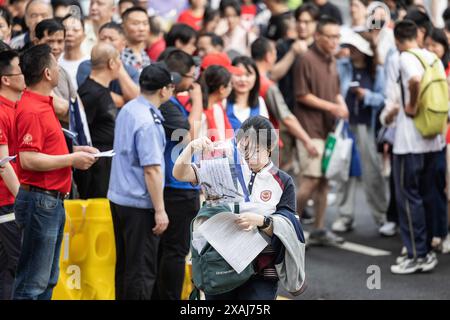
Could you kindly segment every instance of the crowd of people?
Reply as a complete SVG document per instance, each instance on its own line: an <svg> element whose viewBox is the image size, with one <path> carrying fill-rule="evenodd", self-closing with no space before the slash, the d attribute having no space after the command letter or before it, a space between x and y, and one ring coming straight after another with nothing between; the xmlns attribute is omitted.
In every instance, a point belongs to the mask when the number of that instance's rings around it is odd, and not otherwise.
<svg viewBox="0 0 450 320"><path fill-rule="evenodd" d="M194 152L211 148L211 143L233 139L240 129L277 129L277 140L257 147L259 163L249 167L248 177L251 202L273 205L274 210L297 214L302 224L313 224L305 245L333 245L345 243L345 233L355 228L359 210L355 204L361 184L369 210L381 236L401 235L403 249L390 268L395 275L432 271L437 264L437 253L450 253L449 220L450 130L424 137L414 123L428 65L450 85L450 12L447 1L390 1L348 0L349 12L343 12L328 0L179 0L179 14L170 17L149 1L123 0L92 0L88 2L73 0L0 0L0 159L18 156L0 167L0 299L50 299L59 276L59 258L65 220L64 199L108 198L111 204L117 254L115 281L116 299L180 299L185 273L185 261L190 249L190 224L200 210L202 198L197 168L190 164ZM327 139L341 118L354 142L349 180L329 183L322 168ZM242 290L224 298L276 298L277 278L274 267L274 256ZM242 228L257 227L273 237L272 222L244 213L238 222ZM325 223L331 185L339 215L329 228ZM97 153L114 149L115 157L97 157ZM178 156L190 163L187 167L177 161ZM280 152L272 152L278 143Z"/></svg>

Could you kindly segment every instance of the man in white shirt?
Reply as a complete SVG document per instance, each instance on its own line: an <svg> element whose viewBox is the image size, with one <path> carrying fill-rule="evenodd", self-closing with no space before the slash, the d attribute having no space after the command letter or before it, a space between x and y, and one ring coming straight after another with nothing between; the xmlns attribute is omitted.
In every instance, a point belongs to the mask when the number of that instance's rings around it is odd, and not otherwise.
<svg viewBox="0 0 450 320"><path fill-rule="evenodd" d="M413 119L417 113L420 88L420 83L424 74L424 68L419 60L411 51L420 56L430 64L437 58L434 54L424 49L420 49L417 41L418 27L412 20L404 20L396 24L394 31L397 47L400 52L399 61L402 102L400 107L394 108L385 114L384 122L389 123L396 117L396 132L393 151L394 155L393 165L397 203L402 240L407 250L407 255L397 258L396 264L391 267L391 272L397 274L407 274L430 271L437 265L437 260L431 249L432 229L435 218L442 210L446 214L445 178L446 167L445 158L445 143L442 135L427 139L422 136L415 126ZM446 72L442 65L442 73Z"/></svg>
<svg viewBox="0 0 450 320"><path fill-rule="evenodd" d="M70 16L62 21L65 28L65 48L63 53L58 60L58 64L68 72L71 81L74 86L76 91L78 88L76 77L79 65L84 61L89 59L90 56L84 54L81 48L83 42L85 38L84 22L81 18L74 16Z"/></svg>

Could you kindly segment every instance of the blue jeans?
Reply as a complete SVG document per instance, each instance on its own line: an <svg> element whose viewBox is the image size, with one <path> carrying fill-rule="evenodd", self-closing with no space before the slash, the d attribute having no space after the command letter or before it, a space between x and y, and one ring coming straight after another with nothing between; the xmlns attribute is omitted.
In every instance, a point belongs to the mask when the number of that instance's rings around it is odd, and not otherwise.
<svg viewBox="0 0 450 320"><path fill-rule="evenodd" d="M30 192L20 189L15 202L15 210L16 222L22 232L22 249L18 264L14 286L13 299L42 300L50 300L52 296L52 292L54 287L57 283L59 275L59 263L60 251L63 235L65 220L65 212L62 200L40 193Z"/></svg>
<svg viewBox="0 0 450 320"><path fill-rule="evenodd" d="M223 294L217 295L205 295L206 300L275 300L277 295L278 285L278 281L274 280L267 280L262 278L258 276L252 276L246 283L239 287L229 292Z"/></svg>

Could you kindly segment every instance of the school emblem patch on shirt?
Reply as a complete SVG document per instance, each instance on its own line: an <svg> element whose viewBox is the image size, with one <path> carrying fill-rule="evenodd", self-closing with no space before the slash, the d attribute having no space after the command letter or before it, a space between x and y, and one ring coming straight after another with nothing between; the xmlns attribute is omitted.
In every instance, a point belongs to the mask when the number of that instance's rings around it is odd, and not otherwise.
<svg viewBox="0 0 450 320"><path fill-rule="evenodd" d="M31 143L33 139L32 135L27 133L27 134L24 135L23 139L23 143L26 144L31 144Z"/></svg>
<svg viewBox="0 0 450 320"><path fill-rule="evenodd" d="M270 200L272 196L272 192L269 190L266 190L262 191L260 195L260 199L265 202L269 201Z"/></svg>

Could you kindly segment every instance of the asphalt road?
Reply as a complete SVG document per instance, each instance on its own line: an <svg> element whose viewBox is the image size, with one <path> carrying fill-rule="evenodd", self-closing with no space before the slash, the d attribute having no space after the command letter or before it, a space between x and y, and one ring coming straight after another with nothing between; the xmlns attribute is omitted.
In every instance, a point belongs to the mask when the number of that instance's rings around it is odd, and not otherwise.
<svg viewBox="0 0 450 320"><path fill-rule="evenodd" d="M435 300L450 299L450 254L438 254L438 266L430 273L407 275L395 275L390 273L390 265L393 264L401 249L402 245L399 235L389 238L382 237L378 234L377 229L366 205L364 193L360 192L357 197L357 205L356 226L354 230L344 235L346 241L390 252L387 256L373 256L333 247L310 247L306 252L306 273L308 288L304 294L298 297L293 297L281 289L279 291L280 298L296 299L300 300L337 299L351 300L394 299L406 300L413 299L430 299ZM369 277L373 280L373 273L367 273L368 266L377 265L380 271L380 289L368 289L367 282ZM332 206L327 209L327 225L330 226L337 213L336 207ZM305 226L306 232L311 227ZM374 281L369 281L371 285Z"/></svg>

